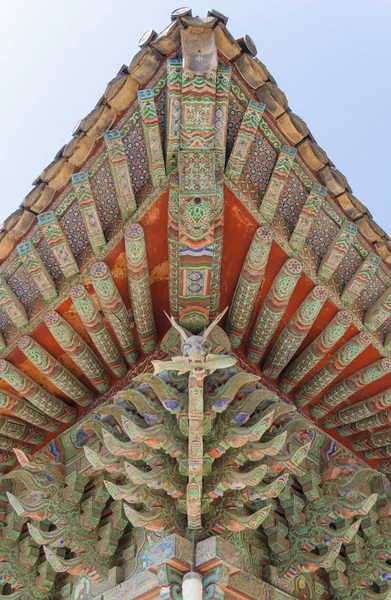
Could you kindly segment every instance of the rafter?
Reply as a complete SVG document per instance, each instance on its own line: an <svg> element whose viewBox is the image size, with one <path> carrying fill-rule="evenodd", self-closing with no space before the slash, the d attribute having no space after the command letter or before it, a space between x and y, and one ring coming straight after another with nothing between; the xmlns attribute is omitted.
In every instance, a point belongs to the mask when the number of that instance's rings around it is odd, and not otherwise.
<svg viewBox="0 0 391 600"><path fill-rule="evenodd" d="M281 333L269 354L263 366L263 371L267 377L277 378L289 362L301 344L317 318L328 296L328 289L324 286L316 286L302 303Z"/></svg>
<svg viewBox="0 0 391 600"><path fill-rule="evenodd" d="M269 344L278 328L279 324L301 275L303 268L301 261L294 259L288 259L284 264L277 275L261 308L255 323L252 329L247 351L247 356L250 361L255 364L259 364L262 359Z"/></svg>
<svg viewBox="0 0 391 600"><path fill-rule="evenodd" d="M368 347L373 342L370 334L366 332L362 332L357 334L340 347L333 355L322 369L307 382L299 388L295 395L295 401L298 406L304 406L310 402L317 396L339 376L348 365ZM324 416L323 412L320 416Z"/></svg>
<svg viewBox="0 0 391 600"><path fill-rule="evenodd" d="M98 391L103 392L107 390L110 386L110 378L101 362L93 351L76 332L57 312L54 311L47 314L45 318L45 323L56 341L60 346L81 370Z"/></svg>
<svg viewBox="0 0 391 600"><path fill-rule="evenodd" d="M131 182L124 144L121 137L120 130L116 129L105 131L104 138L109 157L109 161L117 195L117 200L122 220L125 224L132 215L137 210L137 206L134 193Z"/></svg>
<svg viewBox="0 0 391 600"><path fill-rule="evenodd" d="M248 328L257 299L263 282L270 251L272 242L272 235L268 228L258 228L254 235L243 264L235 292L233 297L228 315L226 329L233 347L239 346Z"/></svg>
<svg viewBox="0 0 391 600"><path fill-rule="evenodd" d="M70 295L74 306L88 333L101 356L115 375L121 377L126 374L127 369L125 364L107 329L100 313L95 306L92 299L84 286L76 285L70 291Z"/></svg>
<svg viewBox="0 0 391 600"><path fill-rule="evenodd" d="M147 354L155 349L157 340L154 314L151 297L148 262L143 228L138 224L134 224L127 227L125 231L125 244L127 265L128 283L134 320L141 347L143 353Z"/></svg>
<svg viewBox="0 0 391 600"><path fill-rule="evenodd" d="M34 245L30 241L26 241L18 245L18 253L22 260L24 267L38 288L42 296L45 300L50 301L57 297L57 293L55 284L52 279Z"/></svg>
<svg viewBox="0 0 391 600"><path fill-rule="evenodd" d="M77 415L77 411L73 408L67 405L63 400L59 399L48 393L45 389L40 386L30 377L5 360L0 360L0 378L4 380L23 396L24 396L37 408L47 415L55 419L64 423L69 423L74 421Z"/></svg>
<svg viewBox="0 0 391 600"><path fill-rule="evenodd" d="M117 339L120 345L126 361L131 367L137 360L138 356L133 333L133 325L128 312L119 292L111 275L110 269L104 262L94 263L90 270L91 281L103 311L112 328Z"/></svg>
<svg viewBox="0 0 391 600"><path fill-rule="evenodd" d="M357 225L345 219L340 229L332 241L318 268L317 276L323 281L328 282L334 274L344 257L347 253L357 234L358 229Z"/></svg>
<svg viewBox="0 0 391 600"><path fill-rule="evenodd" d="M20 338L18 346L23 353L41 373L51 381L61 391L81 406L88 406L93 400L95 394L85 386L65 367L60 363L36 341L27 335Z"/></svg>
<svg viewBox="0 0 391 600"><path fill-rule="evenodd" d="M58 264L62 272L66 278L71 279L78 274L79 270L77 263L74 257L69 244L64 234L53 210L48 211L40 214L37 218L42 232L48 244L51 249Z"/></svg>
<svg viewBox="0 0 391 600"><path fill-rule="evenodd" d="M74 190L83 220L86 232L93 251L95 255L99 255L106 245L106 242L99 216L89 181L87 173L81 170L79 173L72 175L72 182Z"/></svg>
<svg viewBox="0 0 391 600"><path fill-rule="evenodd" d="M23 329L29 322L25 307L10 287L4 277L0 277L0 307L5 311L9 318L15 325L19 329Z"/></svg>

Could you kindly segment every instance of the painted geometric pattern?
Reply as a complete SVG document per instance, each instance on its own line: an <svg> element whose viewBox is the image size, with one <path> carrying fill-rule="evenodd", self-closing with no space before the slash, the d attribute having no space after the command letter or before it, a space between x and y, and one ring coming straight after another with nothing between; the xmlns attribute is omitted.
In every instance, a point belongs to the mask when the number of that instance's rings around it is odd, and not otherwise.
<svg viewBox="0 0 391 600"><path fill-rule="evenodd" d="M277 209L277 213L280 214L287 223L292 231L296 225L299 215L308 196L308 191L304 186L293 174L289 174L286 184L283 189Z"/></svg>
<svg viewBox="0 0 391 600"><path fill-rule="evenodd" d="M378 276L374 275L372 279L371 279L363 292L360 296L357 301L365 311L372 306L380 296L387 288L386 284L384 284Z"/></svg>
<svg viewBox="0 0 391 600"><path fill-rule="evenodd" d="M155 99L155 103L157 114L159 129L163 147L165 147L165 117L166 95L166 90L164 89L159 96Z"/></svg>
<svg viewBox="0 0 391 600"><path fill-rule="evenodd" d="M52 250L51 250L46 239L42 237L42 240L35 246L41 258L53 281L57 281L59 279L63 276L61 269L56 260Z"/></svg>
<svg viewBox="0 0 391 600"><path fill-rule="evenodd" d="M31 315L33 307L37 302L37 300L42 299L42 297L37 287L23 266L22 264L8 280L8 283L10 287L24 306L28 314Z"/></svg>
<svg viewBox="0 0 391 600"><path fill-rule="evenodd" d="M231 95L229 102L228 120L227 135L227 155L229 156L233 146L238 133L243 116L245 111L241 104Z"/></svg>
<svg viewBox="0 0 391 600"><path fill-rule="evenodd" d="M338 226L327 216L321 211L318 215L307 239L306 240L307 244L311 247L319 258L323 258L327 251L327 250L333 239L339 230Z"/></svg>
<svg viewBox="0 0 391 600"><path fill-rule="evenodd" d="M139 120L128 134L124 137L123 141L125 148L125 152L128 162L130 175L133 188L136 194L150 179L149 172L148 161L142 127L140 120Z"/></svg>
<svg viewBox="0 0 391 600"><path fill-rule="evenodd" d="M99 169L95 176L90 179L89 181L102 227L106 240L108 240L118 231L122 224L114 185L109 164L106 162Z"/></svg>
<svg viewBox="0 0 391 600"><path fill-rule="evenodd" d="M242 188L247 192L255 203L259 204L265 192L277 158L277 154L270 144L260 131L257 131L255 138L250 148L246 163L243 168L238 184Z"/></svg>
<svg viewBox="0 0 391 600"><path fill-rule="evenodd" d="M8 327L11 322L10 319L3 309L0 309L0 328L3 334L4 332L4 330Z"/></svg>
<svg viewBox="0 0 391 600"><path fill-rule="evenodd" d="M391 328L391 317L389 317L380 327L378 331L381 335L385 335Z"/></svg>
<svg viewBox="0 0 391 600"><path fill-rule="evenodd" d="M90 248L90 246L83 222L80 210L77 204L75 201L72 205L59 221L61 227L71 248L73 254L78 264L81 264L80 256L86 249Z"/></svg>
<svg viewBox="0 0 391 600"><path fill-rule="evenodd" d="M362 257L356 249L352 246L351 246L339 265L335 272L334 276L344 287L352 277L363 261Z"/></svg>

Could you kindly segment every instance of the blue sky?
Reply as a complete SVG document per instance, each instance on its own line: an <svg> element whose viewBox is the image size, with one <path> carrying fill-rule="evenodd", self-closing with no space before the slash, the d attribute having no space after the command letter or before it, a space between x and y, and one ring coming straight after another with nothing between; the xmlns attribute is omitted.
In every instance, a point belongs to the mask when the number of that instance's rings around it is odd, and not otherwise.
<svg viewBox="0 0 391 600"><path fill-rule="evenodd" d="M228 27L235 38L248 33L257 45L259 58L265 63L288 98L291 109L305 120L316 139L340 171L346 175L355 195L369 207L376 221L391 235L391 198L386 165L391 134L390 116L391 4L390 0L327 0L281 0L274 2L220 0L214 7L229 16ZM68 0L64 2L49 0L3 0L0 4L0 67L1 77L0 112L2 124L2 143L0 147L0 223L17 208L31 188L31 182L51 161L58 150L70 140L73 128L93 107L121 66L129 63L138 49L136 42L145 30L152 28L159 32L170 22L170 12L179 6L165 0L137 2L130 0ZM205 16L210 4L200 0L192 6L194 14Z"/></svg>

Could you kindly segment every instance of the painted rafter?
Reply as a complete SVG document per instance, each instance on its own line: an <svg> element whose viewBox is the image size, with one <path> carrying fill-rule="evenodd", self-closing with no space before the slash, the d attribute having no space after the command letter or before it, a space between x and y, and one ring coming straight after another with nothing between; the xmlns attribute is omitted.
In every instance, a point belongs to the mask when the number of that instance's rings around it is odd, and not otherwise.
<svg viewBox="0 0 391 600"><path fill-rule="evenodd" d="M0 378L4 380L23 396L29 400L34 406L50 417L62 422L67 423L73 422L77 415L77 411L73 408L69 406L63 401L51 395L42 387L37 384L33 379L5 360L0 360Z"/></svg>
<svg viewBox="0 0 391 600"><path fill-rule="evenodd" d="M108 331L101 315L95 306L91 297L85 287L81 285L77 285L71 289L70 294L73 303L77 312L94 344L104 361L109 367L118 377L122 377L127 371L126 366Z"/></svg>
<svg viewBox="0 0 391 600"><path fill-rule="evenodd" d="M39 215L38 216L38 222L41 230L48 244L51 249L58 264L65 277L71 279L79 273L79 269L69 244L64 234L53 210L48 211Z"/></svg>
<svg viewBox="0 0 391 600"><path fill-rule="evenodd" d="M18 253L22 260L24 267L37 286L42 296L45 300L50 301L57 297L56 287L41 258L33 244L28 241L26 241L18 245Z"/></svg>
<svg viewBox="0 0 391 600"><path fill-rule="evenodd" d="M95 255L99 255L106 245L106 242L99 216L88 177L87 173L81 170L79 173L72 175L72 182L75 193L83 220L86 232L93 251Z"/></svg>
<svg viewBox="0 0 391 600"><path fill-rule="evenodd" d="M133 332L133 324L125 305L112 277L110 270L104 262L94 263L90 270L91 281L98 298L100 304L116 336L128 365L131 366L137 361L138 355L136 348Z"/></svg>
<svg viewBox="0 0 391 600"><path fill-rule="evenodd" d="M60 346L81 370L98 391L103 392L107 390L110 386L110 378L101 362L89 346L65 320L56 312L54 311L47 314L45 318L45 323L56 341Z"/></svg>

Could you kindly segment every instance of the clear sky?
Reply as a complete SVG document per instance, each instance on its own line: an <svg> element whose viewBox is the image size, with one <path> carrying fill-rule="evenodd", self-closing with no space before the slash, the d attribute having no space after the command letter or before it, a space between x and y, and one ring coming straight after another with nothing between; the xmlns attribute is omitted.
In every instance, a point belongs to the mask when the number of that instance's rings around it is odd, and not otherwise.
<svg viewBox="0 0 391 600"><path fill-rule="evenodd" d="M391 85L390 74L391 52L391 0L282 0L271 2L256 0L220 0L214 7L229 16L228 27L235 38L248 33L257 45L259 58L265 63L287 96L291 109L305 120L316 139L340 171L346 175L355 195L370 209L376 221L391 235L391 219L388 156L391 133ZM51 161L58 150L70 140L73 128L94 106L122 65L128 64L138 49L136 42L145 30L152 28L159 32L170 22L170 12L179 7L166 0L0 0L0 71L1 75L0 114L2 125L2 142L0 146L0 223L19 206L31 188L31 182ZM194 15L206 16L210 4L200 0L192 5Z"/></svg>

